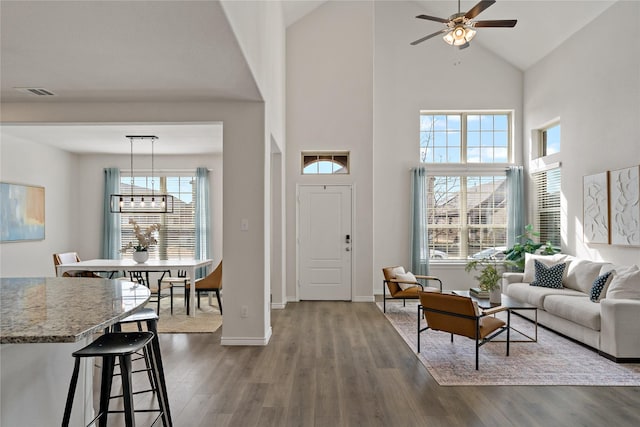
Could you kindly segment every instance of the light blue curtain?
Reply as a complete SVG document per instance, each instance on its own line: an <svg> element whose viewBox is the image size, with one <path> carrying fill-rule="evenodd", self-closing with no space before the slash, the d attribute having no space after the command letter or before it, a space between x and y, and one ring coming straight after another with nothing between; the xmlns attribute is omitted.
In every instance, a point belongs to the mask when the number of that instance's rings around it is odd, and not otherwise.
<svg viewBox="0 0 640 427"><path fill-rule="evenodd" d="M523 233L525 225L525 206L524 195L523 166L512 166L507 169L506 175L507 197L508 202L507 221L507 247L510 248L516 243L516 237Z"/></svg>
<svg viewBox="0 0 640 427"><path fill-rule="evenodd" d="M195 259L209 259L212 255L210 249L211 244L210 239L210 226L211 222L210 211L210 197L209 172L207 168L199 167L196 171L196 179L195 202L196 207L195 218L195 229L196 233L195 240ZM196 274L198 278L203 277L206 273L205 269L201 268Z"/></svg>
<svg viewBox="0 0 640 427"><path fill-rule="evenodd" d="M427 212L427 184L428 180L425 167L411 169L412 182L411 187L411 270L414 274L421 275L429 275L429 256L428 235Z"/></svg>
<svg viewBox="0 0 640 427"><path fill-rule="evenodd" d="M120 213L110 213L110 198L111 194L118 194L120 191L120 170L116 168L104 168L104 174L105 178L104 181L103 226L103 235L101 257L104 259L120 259L121 236Z"/></svg>

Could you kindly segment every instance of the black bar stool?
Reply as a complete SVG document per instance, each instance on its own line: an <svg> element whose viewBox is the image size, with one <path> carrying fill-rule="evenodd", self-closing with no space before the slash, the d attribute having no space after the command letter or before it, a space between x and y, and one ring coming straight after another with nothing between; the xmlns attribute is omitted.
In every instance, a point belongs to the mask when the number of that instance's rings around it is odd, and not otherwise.
<svg viewBox="0 0 640 427"><path fill-rule="evenodd" d="M122 324L136 323L139 331L142 331L142 322L146 322L147 331L151 332L155 335L148 346L142 350L144 354L147 370L153 374L155 371L155 375L150 375L149 379L152 389L158 393L158 401L163 418L163 423L164 427L173 427L172 421L161 354L157 329L157 324L159 317L154 309L145 307L137 312L125 318L112 327L114 330L120 332ZM152 351L147 351L150 345ZM152 366L149 366L150 362Z"/></svg>
<svg viewBox="0 0 640 427"><path fill-rule="evenodd" d="M115 332L102 335L90 344L72 354L75 359L74 367L66 403L62 426L67 427L70 421L71 411L77 384L81 358L92 357L99 357L103 358L101 377L100 406L98 415L88 425L98 420L100 427L106 427L114 366L116 357L119 359L122 380L125 422L127 427L135 425L133 402L133 395L131 385L131 355L147 346L154 338L154 332L135 332L129 333Z"/></svg>

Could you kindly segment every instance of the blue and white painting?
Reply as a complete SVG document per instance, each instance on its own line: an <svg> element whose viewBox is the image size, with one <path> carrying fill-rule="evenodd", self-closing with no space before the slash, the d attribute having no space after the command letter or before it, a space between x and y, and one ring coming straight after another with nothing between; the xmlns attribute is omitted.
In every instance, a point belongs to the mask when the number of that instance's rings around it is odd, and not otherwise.
<svg viewBox="0 0 640 427"><path fill-rule="evenodd" d="M29 240L44 240L45 236L45 191L44 187L5 183L0 183L0 242L11 242Z"/></svg>

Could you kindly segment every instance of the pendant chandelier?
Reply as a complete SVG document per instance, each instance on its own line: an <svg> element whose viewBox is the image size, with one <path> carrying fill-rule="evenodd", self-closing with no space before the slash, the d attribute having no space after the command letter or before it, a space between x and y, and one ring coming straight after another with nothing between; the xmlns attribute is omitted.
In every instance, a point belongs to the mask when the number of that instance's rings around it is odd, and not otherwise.
<svg viewBox="0 0 640 427"><path fill-rule="evenodd" d="M130 158L131 170L130 190L129 194L111 194L110 199L110 212L115 213L173 213L173 196L166 194L155 194L155 187L154 164L154 144L158 137L156 136L144 135L142 136L125 136L130 140L131 152ZM136 190L135 181L135 176L133 164L133 149L134 141L146 141L151 140L151 189L139 187Z"/></svg>

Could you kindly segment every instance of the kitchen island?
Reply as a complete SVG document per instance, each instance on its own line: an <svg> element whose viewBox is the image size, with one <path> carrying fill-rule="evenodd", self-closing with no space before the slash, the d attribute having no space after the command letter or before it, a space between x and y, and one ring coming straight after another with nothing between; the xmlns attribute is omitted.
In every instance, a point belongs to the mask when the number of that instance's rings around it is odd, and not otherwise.
<svg viewBox="0 0 640 427"><path fill-rule="evenodd" d="M150 297L148 288L127 281L92 278L0 278L0 426L31 426L57 425L61 422L74 361L71 353L91 342L95 333L99 333L143 307ZM93 363L83 361L74 404L71 425L84 425L93 418Z"/></svg>

